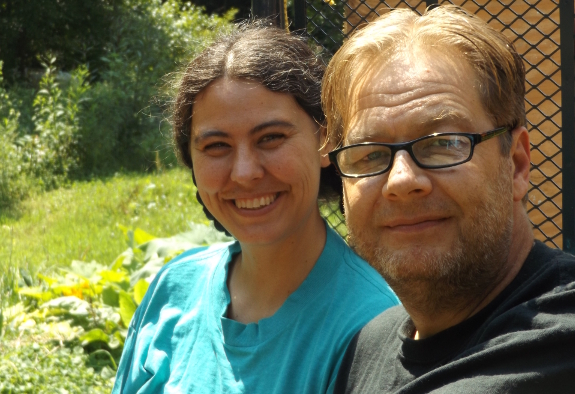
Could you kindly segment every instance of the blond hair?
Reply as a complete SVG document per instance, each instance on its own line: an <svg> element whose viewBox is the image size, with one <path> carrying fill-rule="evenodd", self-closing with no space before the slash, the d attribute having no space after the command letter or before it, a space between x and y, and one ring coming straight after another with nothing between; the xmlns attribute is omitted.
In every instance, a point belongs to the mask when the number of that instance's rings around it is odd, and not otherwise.
<svg viewBox="0 0 575 394"><path fill-rule="evenodd" d="M510 41L501 33L493 29L480 19L455 6L442 6L429 9L421 16L413 11L406 9L393 10L372 21L363 29L358 31L342 45L328 65L322 87L322 102L326 116L329 144L335 147L341 145L346 136L345 132L349 124L351 103L356 89L368 74L373 64L381 65L396 55L417 48L427 50L438 49L445 53L458 55L470 65L476 75L478 92L484 108L496 127L507 126L510 130L526 124L524 103L525 89L525 71L523 62ZM501 138L503 153L508 152L512 136L507 132L507 138Z"/></svg>

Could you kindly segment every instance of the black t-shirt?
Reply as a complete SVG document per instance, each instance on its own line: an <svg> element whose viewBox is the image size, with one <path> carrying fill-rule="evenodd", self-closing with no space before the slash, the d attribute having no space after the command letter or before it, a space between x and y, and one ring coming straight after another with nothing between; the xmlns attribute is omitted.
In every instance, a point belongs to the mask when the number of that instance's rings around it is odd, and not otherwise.
<svg viewBox="0 0 575 394"><path fill-rule="evenodd" d="M359 332L349 346L339 371L335 393L451 393L455 394L488 393L575 393L575 257L536 242L516 278L488 306L472 317L431 337L420 340L412 340L413 324L402 305L391 308L375 318Z"/></svg>

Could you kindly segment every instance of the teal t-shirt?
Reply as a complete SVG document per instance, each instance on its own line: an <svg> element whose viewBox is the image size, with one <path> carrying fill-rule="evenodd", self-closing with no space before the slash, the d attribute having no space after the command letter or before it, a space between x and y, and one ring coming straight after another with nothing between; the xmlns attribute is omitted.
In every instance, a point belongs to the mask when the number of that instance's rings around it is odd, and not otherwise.
<svg viewBox="0 0 575 394"><path fill-rule="evenodd" d="M280 393L315 394L332 392L340 362L348 344L357 331L382 311L400 302L378 273L354 253L334 231L328 227L326 244L321 255L306 279L273 316L247 325L225 318L230 298L226 283L228 265L233 254L240 252L240 244L235 242L187 251L163 267L154 279L131 322L117 374L113 393L204 393L209 394L228 393L265 394Z"/></svg>

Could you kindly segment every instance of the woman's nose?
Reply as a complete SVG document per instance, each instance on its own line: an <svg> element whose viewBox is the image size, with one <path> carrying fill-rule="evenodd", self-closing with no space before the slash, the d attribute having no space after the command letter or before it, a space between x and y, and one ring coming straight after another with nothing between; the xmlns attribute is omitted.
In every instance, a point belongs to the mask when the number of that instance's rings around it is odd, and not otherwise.
<svg viewBox="0 0 575 394"><path fill-rule="evenodd" d="M419 168L406 150L396 152L392 166L388 174L388 177L382 190L383 196L389 199L397 200L422 197L430 193L432 189L432 185L431 181L427 175L426 170Z"/></svg>
<svg viewBox="0 0 575 394"><path fill-rule="evenodd" d="M232 181L242 184L247 184L264 176L264 170L259 155L253 149L247 148L239 148L234 158L232 171L231 172L231 177Z"/></svg>

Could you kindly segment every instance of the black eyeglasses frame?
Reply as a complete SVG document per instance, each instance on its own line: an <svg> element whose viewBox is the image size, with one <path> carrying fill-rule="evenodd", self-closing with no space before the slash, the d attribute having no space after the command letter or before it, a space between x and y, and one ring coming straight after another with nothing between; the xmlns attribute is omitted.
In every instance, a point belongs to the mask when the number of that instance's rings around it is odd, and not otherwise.
<svg viewBox="0 0 575 394"><path fill-rule="evenodd" d="M420 168L427 169L435 169L452 167L462 164L471 160L473 156L475 146L482 142L490 139L509 131L509 127L500 127L481 133L435 133L418 138L410 141L399 143L388 143L366 142L350 145L335 149L328 153L329 160L335 167L339 175L343 177L354 178L361 178L379 175L389 171L393 164L396 152L402 150L406 150L412 159ZM468 158L462 161L445 165L422 165L415 157L412 150L412 145L422 140L443 135L452 135L463 136L469 138L471 142L470 153ZM358 146L366 146L364 145L379 146L387 146L391 151L390 164L384 169L373 173L353 175L344 174L340 169L337 159L337 155L341 152L350 148Z"/></svg>

